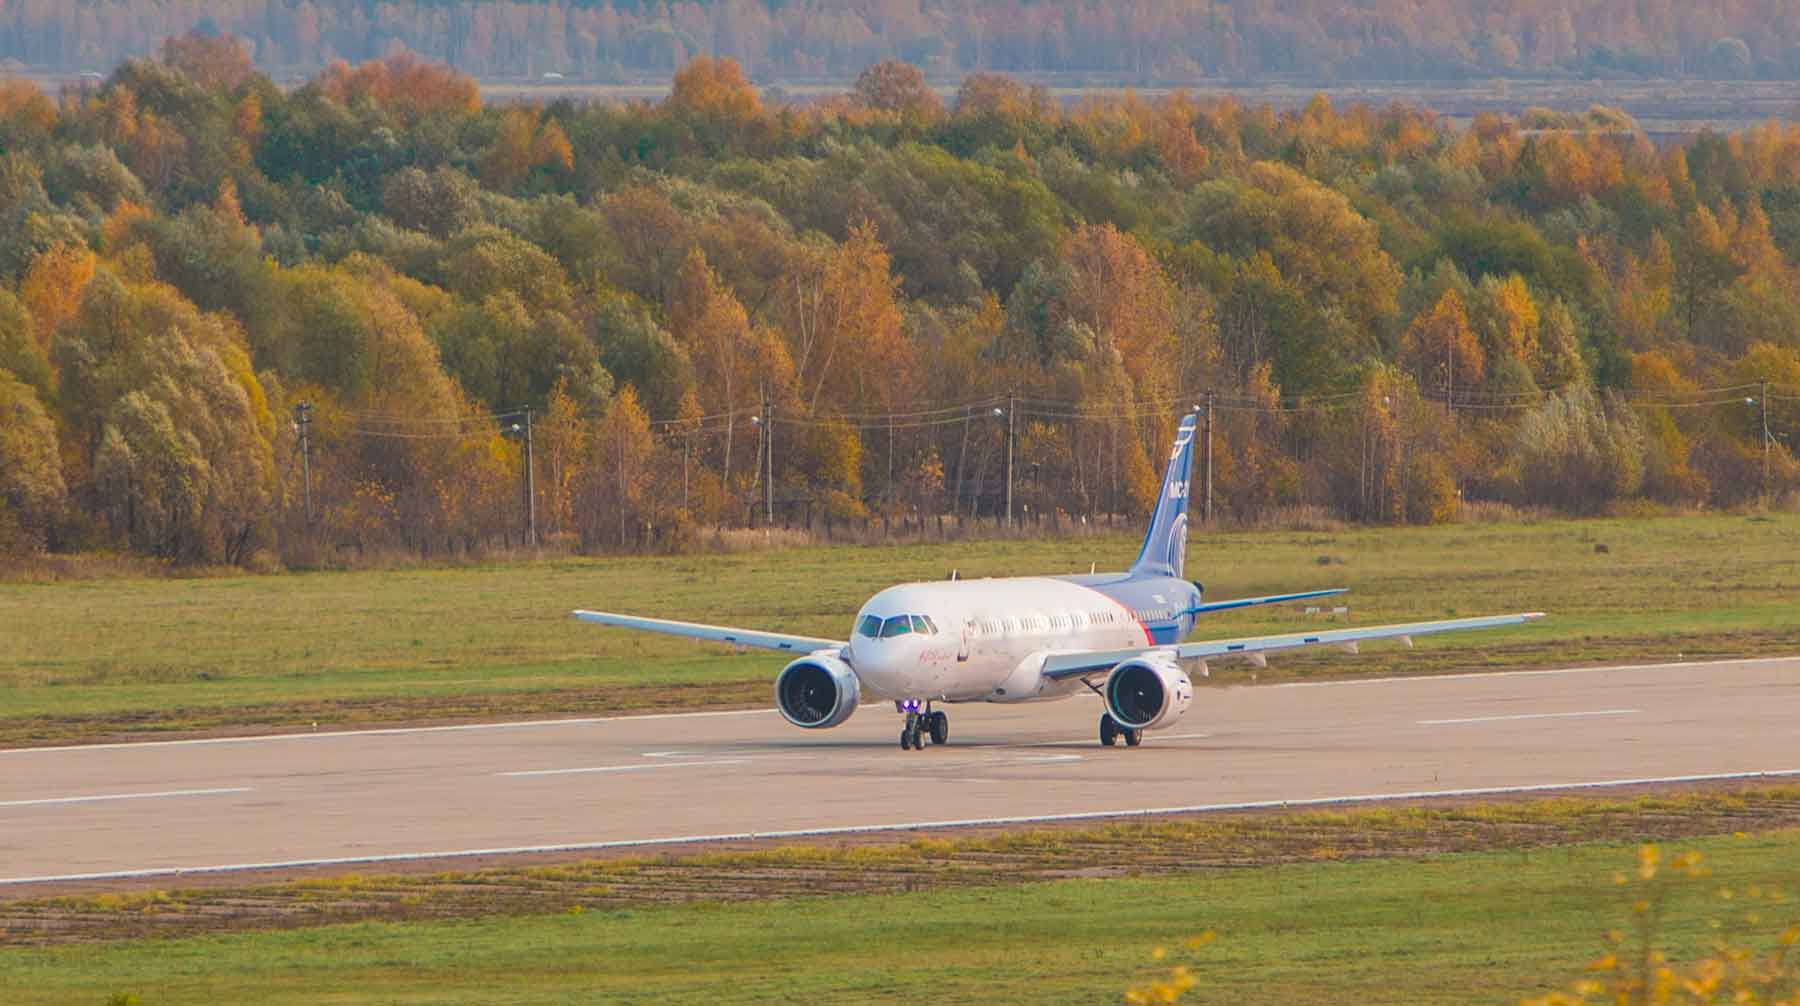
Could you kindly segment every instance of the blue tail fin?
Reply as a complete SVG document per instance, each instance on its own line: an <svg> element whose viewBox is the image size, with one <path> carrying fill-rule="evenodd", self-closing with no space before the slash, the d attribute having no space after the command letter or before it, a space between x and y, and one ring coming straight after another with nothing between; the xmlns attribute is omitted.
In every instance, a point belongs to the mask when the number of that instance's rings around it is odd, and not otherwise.
<svg viewBox="0 0 1800 1006"><path fill-rule="evenodd" d="M1130 570L1135 575L1183 577L1194 441L1198 417L1191 412L1181 417L1172 451L1162 480L1161 489L1140 554Z"/></svg>

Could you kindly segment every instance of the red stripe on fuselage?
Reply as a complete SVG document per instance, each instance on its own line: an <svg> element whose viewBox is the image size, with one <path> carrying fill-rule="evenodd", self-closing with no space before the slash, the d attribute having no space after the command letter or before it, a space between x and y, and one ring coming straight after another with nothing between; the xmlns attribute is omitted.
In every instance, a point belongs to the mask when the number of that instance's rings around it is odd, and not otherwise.
<svg viewBox="0 0 1800 1006"><path fill-rule="evenodd" d="M1144 635L1144 640L1147 645L1155 645L1150 630L1135 614L1131 609L1120 601L1090 585L1071 581L1066 581L1096 594L1117 607L1135 624L1137 624Z"/></svg>

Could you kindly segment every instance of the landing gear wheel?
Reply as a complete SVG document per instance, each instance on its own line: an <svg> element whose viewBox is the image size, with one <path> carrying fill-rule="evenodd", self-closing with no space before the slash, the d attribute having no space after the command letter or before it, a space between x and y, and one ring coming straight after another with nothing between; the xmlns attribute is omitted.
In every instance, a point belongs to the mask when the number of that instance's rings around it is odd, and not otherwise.
<svg viewBox="0 0 1800 1006"><path fill-rule="evenodd" d="M1116 722L1109 713L1103 713L1100 718L1099 729L1099 735L1100 743L1104 746L1111 747L1115 746L1120 730Z"/></svg>
<svg viewBox="0 0 1800 1006"><path fill-rule="evenodd" d="M927 718L930 739L934 745L942 745L946 743L949 735L949 731L947 714L940 711L931 713Z"/></svg>
<svg viewBox="0 0 1800 1006"><path fill-rule="evenodd" d="M1144 732L1140 729L1125 729L1123 732L1126 743L1128 747L1136 747L1141 744Z"/></svg>
<svg viewBox="0 0 1800 1006"><path fill-rule="evenodd" d="M919 744L918 732L911 726L907 726L902 728L900 735L900 746L902 750L906 750L916 748Z"/></svg>

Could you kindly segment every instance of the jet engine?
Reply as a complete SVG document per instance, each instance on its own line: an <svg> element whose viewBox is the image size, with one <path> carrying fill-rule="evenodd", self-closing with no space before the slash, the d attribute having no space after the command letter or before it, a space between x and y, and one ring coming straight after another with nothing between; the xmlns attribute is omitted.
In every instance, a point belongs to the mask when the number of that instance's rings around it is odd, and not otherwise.
<svg viewBox="0 0 1800 1006"><path fill-rule="evenodd" d="M828 651L797 660L786 666L776 679L775 694L777 707L786 720L797 727L816 729L835 727L847 720L857 707L860 695L858 679L852 669L839 657Z"/></svg>
<svg viewBox="0 0 1800 1006"><path fill-rule="evenodd" d="M1104 697L1107 710L1118 725L1131 730L1156 730L1173 726L1186 711L1193 698L1193 688L1187 675L1178 665L1173 655L1152 654L1123 662L1113 669L1106 682Z"/></svg>

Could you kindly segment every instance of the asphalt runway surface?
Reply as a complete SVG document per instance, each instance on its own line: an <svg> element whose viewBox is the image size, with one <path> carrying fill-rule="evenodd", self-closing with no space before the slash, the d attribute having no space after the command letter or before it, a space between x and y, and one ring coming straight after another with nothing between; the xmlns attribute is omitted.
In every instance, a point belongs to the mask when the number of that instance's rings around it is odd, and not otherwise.
<svg viewBox="0 0 1800 1006"><path fill-rule="evenodd" d="M531 722L0 751L0 885L224 870L355 864L687 842L1157 813L1698 781L1703 778L1800 776L1800 657L1690 664L1202 688L1185 719L1133 749L1097 745L1098 701L1090 697L1018 706L952 705L949 745L902 752L892 705L865 704L842 728L818 732L793 729L771 710Z"/></svg>

